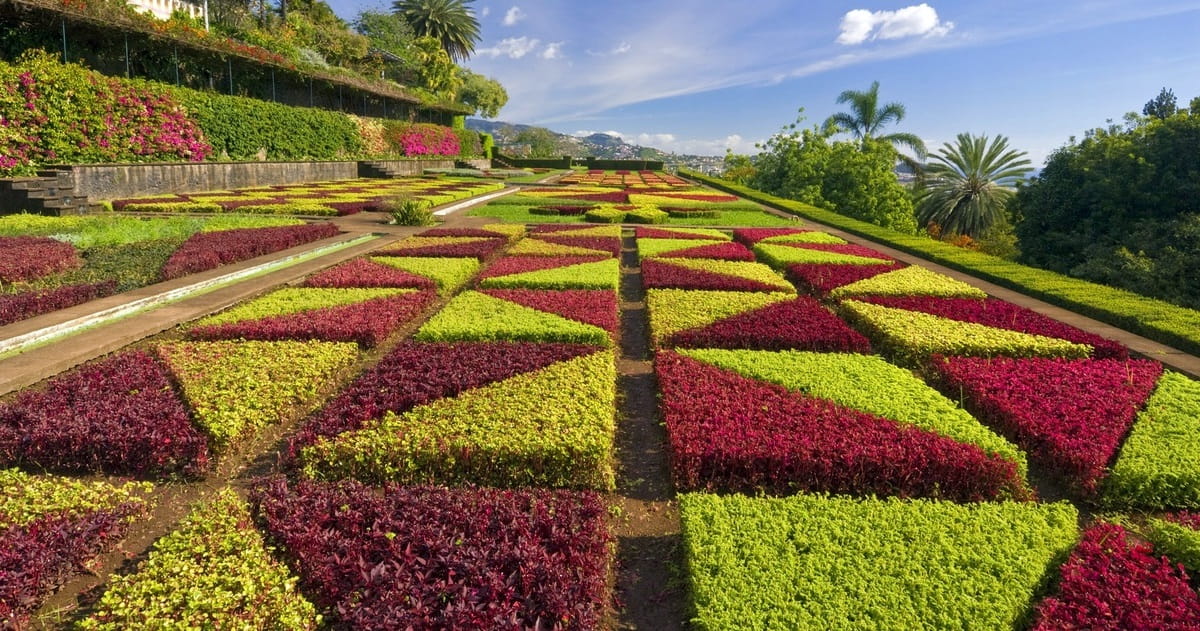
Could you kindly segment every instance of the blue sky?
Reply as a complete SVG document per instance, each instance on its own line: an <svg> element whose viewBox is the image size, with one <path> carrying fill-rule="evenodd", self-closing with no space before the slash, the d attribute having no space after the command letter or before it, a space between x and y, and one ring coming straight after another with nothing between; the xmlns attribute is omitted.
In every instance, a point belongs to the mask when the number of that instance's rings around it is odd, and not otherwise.
<svg viewBox="0 0 1200 631"><path fill-rule="evenodd" d="M727 146L745 153L793 120L801 106L810 125L841 109L834 100L843 89L866 90L874 79L881 82L881 100L905 103L909 116L895 129L919 134L932 149L962 132L1004 134L1038 164L1072 136L1138 109L1164 86L1173 89L1182 106L1200 93L1200 0L1013 0L998 2L932 0L917 2L755 0L751 2L632 0L581 2L545 0L476 0L472 5L481 23L482 39L466 67L503 82L511 98L498 120L543 125L564 133L616 132L628 141L686 153L723 154ZM333 0L332 7L348 20L362 8L384 8L389 4Z"/></svg>

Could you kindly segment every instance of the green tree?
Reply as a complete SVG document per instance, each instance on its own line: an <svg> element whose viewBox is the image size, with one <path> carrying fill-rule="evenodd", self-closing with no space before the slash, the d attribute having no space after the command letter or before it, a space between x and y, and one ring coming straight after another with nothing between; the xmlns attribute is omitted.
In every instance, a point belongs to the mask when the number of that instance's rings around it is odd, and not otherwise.
<svg viewBox="0 0 1200 631"><path fill-rule="evenodd" d="M557 139L551 131L545 128L537 127L529 127L516 134L515 143L529 145L529 157L536 158L549 158L557 156L558 146Z"/></svg>
<svg viewBox="0 0 1200 631"><path fill-rule="evenodd" d="M406 20L416 35L435 38L454 62L464 61L474 52L475 44L480 40L480 25L469 6L474 0L396 0L393 4L395 12Z"/></svg>
<svg viewBox="0 0 1200 631"><path fill-rule="evenodd" d="M458 68L447 53L436 39L422 36L415 39L413 43L414 56L417 62L416 70L418 87L426 90L435 95L449 97L458 92L462 85L462 78Z"/></svg>
<svg viewBox="0 0 1200 631"><path fill-rule="evenodd" d="M1009 149L1007 137L998 135L989 142L988 137L959 133L955 144L945 143L925 167L925 179L917 195L916 216L921 227L936 223L945 235L956 234L979 238L992 226L1003 219L1008 201L1015 192L1016 183L1032 170L1026 152Z"/></svg>
<svg viewBox="0 0 1200 631"><path fill-rule="evenodd" d="M1160 119L1164 119L1174 115L1177 111L1177 101L1173 91L1163 87L1158 95L1146 103L1143 108L1142 113L1146 116Z"/></svg>
<svg viewBox="0 0 1200 631"><path fill-rule="evenodd" d="M889 125L899 123L906 115L906 108L902 103L894 102L879 105L879 82L875 80L867 91L845 90L837 98L837 104L849 104L851 111L835 113L825 121L825 127L834 127L850 133L858 140L874 139L885 142L895 147L906 147L913 151L920 160L926 156L926 148L923 141L916 135L904 132L882 133L883 128ZM916 171L921 171L917 162L905 156L902 160Z"/></svg>
<svg viewBox="0 0 1200 631"><path fill-rule="evenodd" d="M475 109L477 114L486 118L494 118L508 101L508 95L503 86L498 81L462 68L460 72L464 81L458 93L458 100Z"/></svg>
<svg viewBox="0 0 1200 631"><path fill-rule="evenodd" d="M747 184L755 175L757 170L750 156L742 154L735 154L732 150L727 148L723 163L723 170L721 176L724 179L743 185Z"/></svg>

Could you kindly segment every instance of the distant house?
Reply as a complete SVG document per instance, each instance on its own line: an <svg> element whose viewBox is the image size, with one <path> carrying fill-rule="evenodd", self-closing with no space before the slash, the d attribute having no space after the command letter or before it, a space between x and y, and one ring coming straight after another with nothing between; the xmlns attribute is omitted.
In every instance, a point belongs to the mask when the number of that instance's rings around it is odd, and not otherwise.
<svg viewBox="0 0 1200 631"><path fill-rule="evenodd" d="M127 0L130 5L141 11L148 12L162 20L168 20L175 10L182 10L194 18L205 19L206 7L199 4L183 0Z"/></svg>

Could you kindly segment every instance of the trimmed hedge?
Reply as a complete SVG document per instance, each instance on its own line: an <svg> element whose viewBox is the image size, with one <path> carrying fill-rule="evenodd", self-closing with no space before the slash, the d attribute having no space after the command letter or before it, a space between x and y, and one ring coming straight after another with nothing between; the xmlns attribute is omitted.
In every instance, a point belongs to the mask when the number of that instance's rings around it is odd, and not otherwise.
<svg viewBox="0 0 1200 631"><path fill-rule="evenodd" d="M1103 489L1103 500L1106 504L1147 508L1200 508L1200 383L1177 373L1167 371L1160 377L1155 391L1138 417L1115 462Z"/></svg>

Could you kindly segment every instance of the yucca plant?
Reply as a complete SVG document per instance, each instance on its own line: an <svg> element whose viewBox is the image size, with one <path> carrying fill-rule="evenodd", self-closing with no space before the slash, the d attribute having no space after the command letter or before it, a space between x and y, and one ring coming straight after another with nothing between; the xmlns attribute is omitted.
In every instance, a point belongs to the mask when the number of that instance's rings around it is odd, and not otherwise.
<svg viewBox="0 0 1200 631"><path fill-rule="evenodd" d="M976 137L966 133L959 133L955 144L945 143L926 165L923 184L917 195L916 215L920 226L936 224L944 235L955 234L977 238L1002 217L1009 199L1015 192L1015 184L1033 169L1025 151L1010 150L1006 136L998 135L990 140L986 135Z"/></svg>

